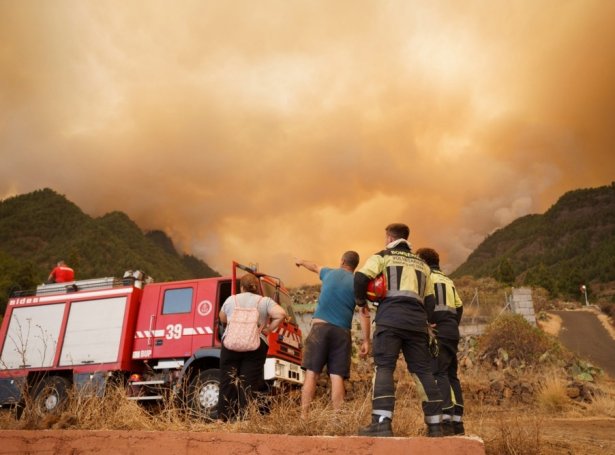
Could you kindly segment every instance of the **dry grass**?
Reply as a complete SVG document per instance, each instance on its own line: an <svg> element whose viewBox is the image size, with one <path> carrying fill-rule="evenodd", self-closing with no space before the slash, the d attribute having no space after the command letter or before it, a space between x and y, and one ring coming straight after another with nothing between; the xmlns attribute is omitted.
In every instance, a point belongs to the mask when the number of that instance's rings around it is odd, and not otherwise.
<svg viewBox="0 0 615 455"><path fill-rule="evenodd" d="M553 372L548 374L538 392L536 399L539 408L549 414L561 413L564 410L571 405L571 401L567 394L566 385L563 379Z"/></svg>
<svg viewBox="0 0 615 455"><path fill-rule="evenodd" d="M604 378L596 383L599 392L595 393L590 403L584 405L581 414L587 417L600 417L615 418L615 380Z"/></svg>
<svg viewBox="0 0 615 455"><path fill-rule="evenodd" d="M588 408L587 414L598 416L602 416L611 418L615 418L615 396L612 394L608 395L596 396Z"/></svg>
<svg viewBox="0 0 615 455"><path fill-rule="evenodd" d="M15 419L15 410L0 412L0 429L65 429L175 431L215 431L302 435L306 436L319 435L356 436L358 428L369 423L371 408L371 382L365 381L353 384L353 391L340 410L333 410L329 402L329 391L321 387L312 405L309 416L302 420L300 410L300 391L296 390L271 398L270 414L262 415L255 404L247 409L243 418L231 423L206 422L193 419L183 410L182 406L170 400L157 406L145 407L127 399L123 388L108 386L105 397L87 397L72 393L62 413L43 416L26 409L21 419ZM400 370L396 373L398 396L394 425L395 433L400 436L417 436L423 428L423 416L413 381L406 371Z"/></svg>
<svg viewBox="0 0 615 455"><path fill-rule="evenodd" d="M537 455L541 453L543 443L541 431L542 417L538 416L531 416L529 417L517 414L499 414L490 428L485 428L484 435L486 454L503 455Z"/></svg>
<svg viewBox="0 0 615 455"><path fill-rule="evenodd" d="M185 413L180 405L170 402L147 408L127 399L121 387L109 388L104 398L71 396L68 405L61 414L41 417L26 413L24 419L16 420L11 412L0 412L0 429L48 429L125 430L213 432L217 431L270 434L349 436L356 435L358 428L368 423L371 409L371 384L367 381L352 384L353 392L341 410L334 412L329 403L328 390L320 387L308 418L302 419L300 413L300 395L298 389L273 398L269 415L261 415L255 405L248 408L244 418L232 423L205 422L192 419ZM615 417L615 389L613 383L600 384L602 392L590 403L576 404L565 395L565 383L554 370L543 374L541 381L543 385L537 390L535 402L529 405L487 405L468 394L465 420L467 433L483 437L487 454L530 454L553 453L551 441L544 434L544 423L552 421L556 418ZM421 408L414 383L401 364L396 372L397 398L393 427L396 436L411 437L421 435L424 426ZM485 371L475 370L461 372L462 384L469 389L475 384L484 383Z"/></svg>

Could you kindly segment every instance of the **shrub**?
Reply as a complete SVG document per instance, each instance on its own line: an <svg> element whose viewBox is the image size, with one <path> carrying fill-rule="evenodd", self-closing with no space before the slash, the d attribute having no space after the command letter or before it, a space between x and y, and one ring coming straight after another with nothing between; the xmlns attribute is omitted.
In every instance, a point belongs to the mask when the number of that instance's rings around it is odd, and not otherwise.
<svg viewBox="0 0 615 455"><path fill-rule="evenodd" d="M599 304L601 311L611 318L615 319L615 304L610 302L601 301L597 304Z"/></svg>
<svg viewBox="0 0 615 455"><path fill-rule="evenodd" d="M530 364L537 363L541 358L545 358L544 353L553 354L559 352L556 343L546 334L529 323L523 316L516 314L507 314L499 317L487 327L486 331L479 339L479 351L482 357L490 358L505 357L505 361L510 361L514 359Z"/></svg>

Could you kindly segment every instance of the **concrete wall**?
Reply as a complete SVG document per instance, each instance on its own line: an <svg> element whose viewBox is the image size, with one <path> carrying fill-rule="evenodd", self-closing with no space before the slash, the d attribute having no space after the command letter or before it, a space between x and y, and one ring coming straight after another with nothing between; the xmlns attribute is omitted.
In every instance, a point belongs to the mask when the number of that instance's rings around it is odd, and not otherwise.
<svg viewBox="0 0 615 455"><path fill-rule="evenodd" d="M284 435L213 432L188 432L108 431L61 430L27 431L4 430L0 432L1 444L0 453L57 454L94 453L102 455L111 454L165 455L242 454L291 455L320 455L330 453L346 453L354 455L381 455L404 454L438 455L443 454L466 455L485 455L484 443L479 437L413 438L372 438L352 436L347 437L295 436Z"/></svg>

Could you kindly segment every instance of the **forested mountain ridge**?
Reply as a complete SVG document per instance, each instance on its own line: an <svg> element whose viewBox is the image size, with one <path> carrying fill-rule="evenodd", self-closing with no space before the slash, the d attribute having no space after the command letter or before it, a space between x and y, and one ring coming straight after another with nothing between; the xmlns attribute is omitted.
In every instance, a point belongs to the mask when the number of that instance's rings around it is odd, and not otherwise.
<svg viewBox="0 0 615 455"><path fill-rule="evenodd" d="M0 309L4 309L10 291L31 288L44 281L55 262L62 258L75 269L76 279L110 276L121 276L125 270L142 270L157 281L164 281L216 276L220 275L204 262L193 256L178 254L171 240L162 231L144 232L124 213L115 211L98 218L92 218L63 196L50 189L44 189L0 201Z"/></svg>
<svg viewBox="0 0 615 455"><path fill-rule="evenodd" d="M491 276L501 281L519 285L538 285L547 289L553 294L578 295L580 284L591 284L596 293L615 280L615 182L608 186L570 191L565 194L548 210L542 215L527 215L496 231L487 237L451 276L458 277L465 275L480 277Z"/></svg>

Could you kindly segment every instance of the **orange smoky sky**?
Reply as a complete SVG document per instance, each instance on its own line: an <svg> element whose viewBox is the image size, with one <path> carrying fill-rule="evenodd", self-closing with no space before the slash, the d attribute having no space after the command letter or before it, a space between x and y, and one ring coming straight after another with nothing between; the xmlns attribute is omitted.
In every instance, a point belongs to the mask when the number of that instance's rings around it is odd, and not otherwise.
<svg viewBox="0 0 615 455"><path fill-rule="evenodd" d="M525 214L545 212L565 191L608 184L615 179L615 2L599 0L483 1L179 1L70 1L0 0L0 199L50 186L94 217L113 210L123 210L144 229L163 229L182 251L199 256L222 274L229 273L231 260L254 264L294 285L317 282L316 275L293 266L294 255L336 267L343 250L354 249L364 258L383 247L385 225L395 221L409 224L413 247L430 246L440 251L445 271L452 272L488 234Z"/></svg>

